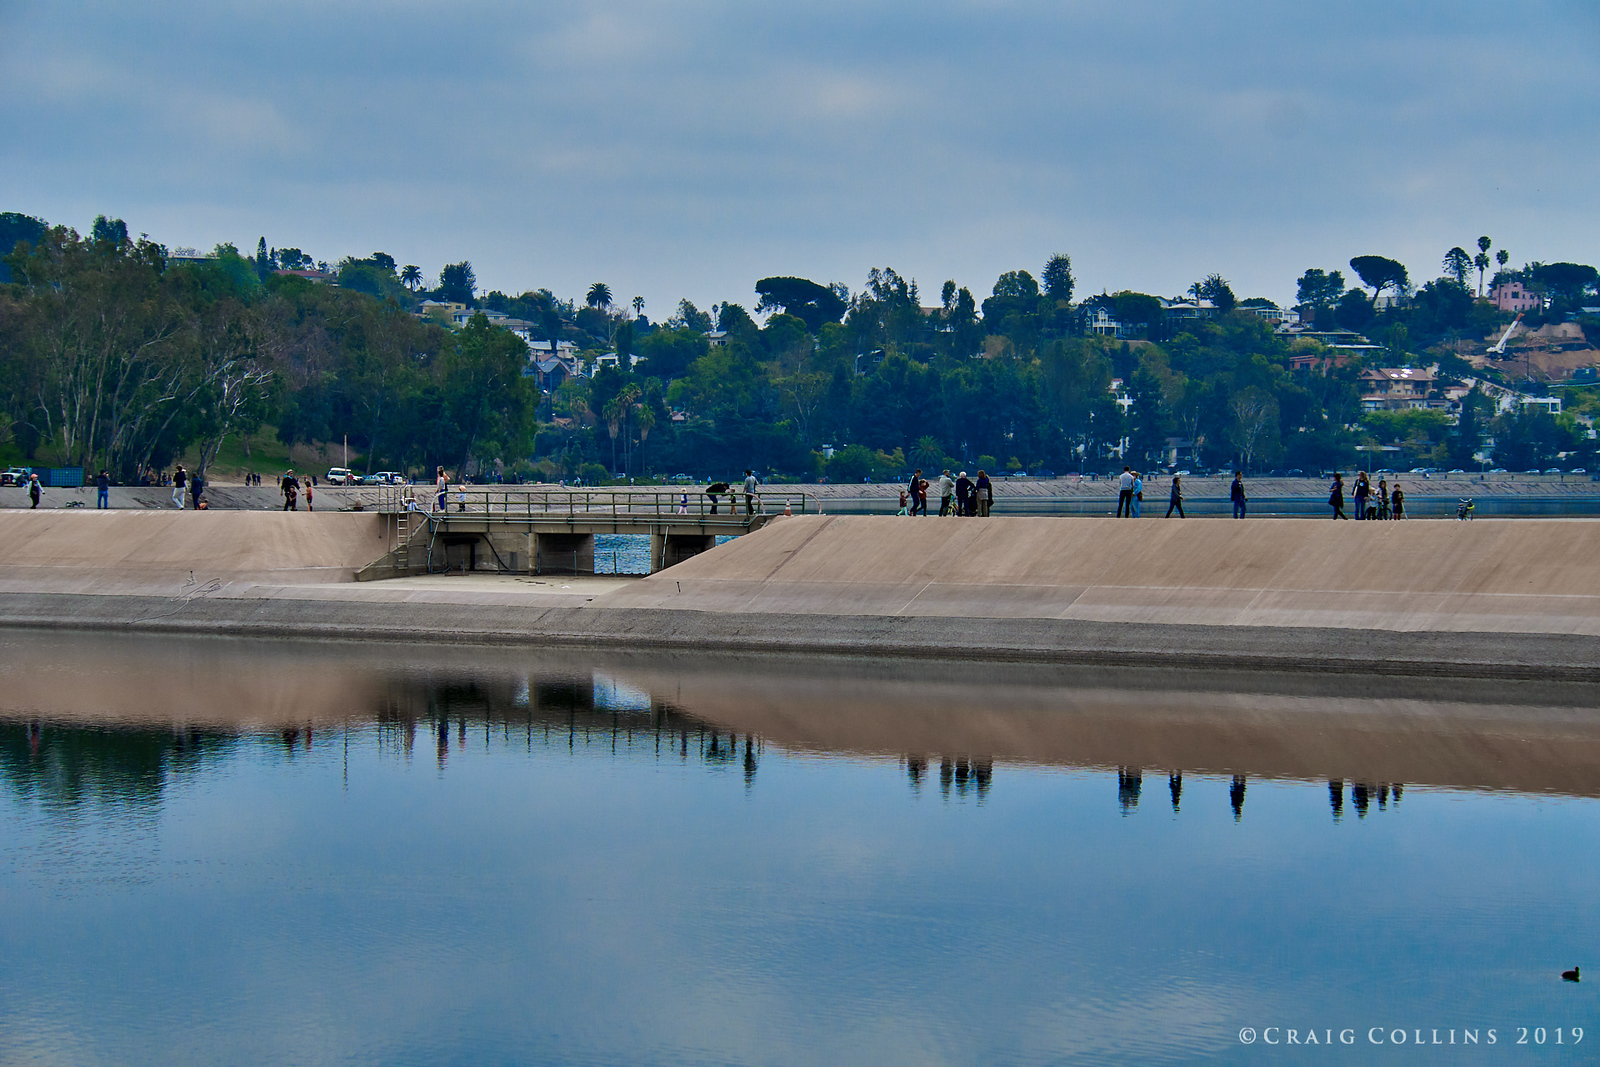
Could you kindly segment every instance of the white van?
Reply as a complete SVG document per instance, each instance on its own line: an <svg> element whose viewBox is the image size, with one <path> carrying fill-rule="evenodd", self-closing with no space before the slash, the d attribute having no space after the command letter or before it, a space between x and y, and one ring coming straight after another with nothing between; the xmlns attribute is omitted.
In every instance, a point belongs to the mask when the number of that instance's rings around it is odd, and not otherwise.
<svg viewBox="0 0 1600 1067"><path fill-rule="evenodd" d="M350 469L339 467L329 468L325 481L331 485L347 485L355 481L355 477Z"/></svg>

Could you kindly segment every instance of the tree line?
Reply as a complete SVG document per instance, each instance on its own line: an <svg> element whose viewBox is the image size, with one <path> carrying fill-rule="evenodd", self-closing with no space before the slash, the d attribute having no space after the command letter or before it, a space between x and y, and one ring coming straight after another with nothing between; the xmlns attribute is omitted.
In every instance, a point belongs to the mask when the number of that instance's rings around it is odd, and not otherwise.
<svg viewBox="0 0 1600 1067"><path fill-rule="evenodd" d="M348 439L370 469L429 470L437 463L482 479L645 478L680 473L722 477L751 466L770 476L858 480L955 465L999 471L1102 471L1126 461L1150 469L1176 454L1183 466L1318 470L1364 465L1362 448L1397 445L1401 461L1468 466L1492 433L1498 462L1523 467L1594 447L1570 416L1594 397L1569 391L1568 414L1494 417L1487 398L1470 393L1457 419L1438 411L1362 412L1358 377L1363 367L1437 362L1444 382L1476 374L1458 352L1508 319L1478 297L1491 261L1500 267L1486 284L1518 279L1550 298L1532 319L1585 318L1598 279L1582 264L1529 264L1515 272L1484 237L1476 255L1451 248L1436 279L1414 287L1404 265L1377 255L1351 259L1352 287L1340 270L1308 269L1298 281L1296 310L1319 331L1356 330L1380 347L1344 364L1291 370L1291 355L1332 356L1318 340L1286 336L1258 312L1275 306L1264 298L1238 298L1220 273L1198 279L1185 295L1209 302L1210 318L1170 315L1156 296L1128 291L1080 296L1067 254L1001 274L983 298L951 279L926 303L916 281L886 267L870 270L861 289L781 275L757 280L750 309L730 300L703 310L684 299L659 323L599 282L575 300L543 290L480 293L469 261L446 265L434 285L384 252L320 264L298 248L220 246L207 257L174 258L163 246L102 216L87 235L11 213L0 216L0 249L9 247L0 294L0 448L133 477L197 449L208 464L225 438L271 426L285 444ZM524 320L534 351L568 341L592 370L602 354L616 361L542 393L528 371L529 345L480 314L458 330L421 314L426 299ZM1101 308L1123 325L1122 338L1085 334L1085 320ZM281 271L320 271L337 285Z"/></svg>

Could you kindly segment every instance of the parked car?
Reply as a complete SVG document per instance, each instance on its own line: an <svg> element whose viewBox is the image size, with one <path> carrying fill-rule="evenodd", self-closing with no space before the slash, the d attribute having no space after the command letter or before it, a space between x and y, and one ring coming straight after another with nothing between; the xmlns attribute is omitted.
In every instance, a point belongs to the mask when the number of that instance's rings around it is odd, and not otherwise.
<svg viewBox="0 0 1600 1067"><path fill-rule="evenodd" d="M1466 473L1464 469L1456 468L1451 470L1447 473L1452 474L1462 474Z"/></svg>
<svg viewBox="0 0 1600 1067"><path fill-rule="evenodd" d="M1489 473L1505 474L1510 472L1505 468L1501 468L1497 467L1490 470Z"/></svg>
<svg viewBox="0 0 1600 1067"><path fill-rule="evenodd" d="M380 480L380 476L375 473L370 473L358 477L354 484L358 484L364 486L376 486L384 483Z"/></svg>
<svg viewBox="0 0 1600 1067"><path fill-rule="evenodd" d="M350 469L341 467L333 467L328 470L325 480L330 485L351 485L355 478L354 474Z"/></svg>
<svg viewBox="0 0 1600 1067"><path fill-rule="evenodd" d="M0 486L21 486L27 483L32 472L31 468L21 467L10 467L0 474Z"/></svg>
<svg viewBox="0 0 1600 1067"><path fill-rule="evenodd" d="M1577 474L1587 474L1586 468L1572 468L1568 473Z"/></svg>
<svg viewBox="0 0 1600 1067"><path fill-rule="evenodd" d="M1551 467L1545 470L1543 473L1548 474L1561 474L1562 472L1560 468Z"/></svg>
<svg viewBox="0 0 1600 1067"><path fill-rule="evenodd" d="M405 484L405 480L402 475L397 472L389 471L384 472L379 472L375 475L378 480L377 484L390 485L401 485Z"/></svg>

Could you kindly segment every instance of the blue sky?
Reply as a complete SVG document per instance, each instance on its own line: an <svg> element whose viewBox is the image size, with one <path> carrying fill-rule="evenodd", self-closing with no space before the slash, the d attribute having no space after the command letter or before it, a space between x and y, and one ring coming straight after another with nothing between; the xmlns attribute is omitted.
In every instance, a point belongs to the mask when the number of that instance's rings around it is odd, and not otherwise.
<svg viewBox="0 0 1600 1067"><path fill-rule="evenodd" d="M80 227L104 211L172 246L266 241L331 260L381 249L435 277L443 263L470 258L482 285L511 292L543 286L573 297L599 279L661 318L683 297L753 303L756 278L788 273L860 287L870 267L887 265L917 279L931 304L946 277L987 296L997 274L1069 252L1083 292L1127 288L1170 295L1216 270L1241 294L1292 300L1298 273L1374 252L1403 260L1419 280L1436 276L1443 251L1488 233L1513 259L1600 261L1600 218L1593 209L1600 151L1600 7L1585 1L1282 4L952 0L911 3L674 3L158 2L142 5L0 0L0 206Z"/></svg>

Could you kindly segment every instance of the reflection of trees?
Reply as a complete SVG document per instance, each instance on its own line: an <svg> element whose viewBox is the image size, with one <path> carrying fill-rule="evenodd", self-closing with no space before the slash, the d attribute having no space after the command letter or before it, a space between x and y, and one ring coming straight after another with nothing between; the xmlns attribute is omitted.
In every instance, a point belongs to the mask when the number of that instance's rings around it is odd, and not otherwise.
<svg viewBox="0 0 1600 1067"><path fill-rule="evenodd" d="M35 722L0 722L0 777L17 797L73 809L86 803L157 804L170 777L196 771L207 759L225 754L235 738L231 735L193 730L83 728Z"/></svg>

